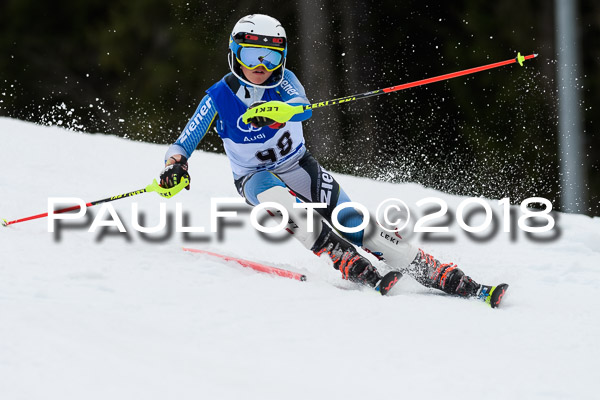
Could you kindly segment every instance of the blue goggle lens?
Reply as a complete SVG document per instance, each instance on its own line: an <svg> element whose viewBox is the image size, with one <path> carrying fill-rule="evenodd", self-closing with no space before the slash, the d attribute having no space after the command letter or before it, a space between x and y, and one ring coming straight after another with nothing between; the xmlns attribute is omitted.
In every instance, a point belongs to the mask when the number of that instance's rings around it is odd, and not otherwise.
<svg viewBox="0 0 600 400"><path fill-rule="evenodd" d="M238 58L244 66L250 69L254 69L260 65L264 65L266 69L270 71L275 69L281 65L283 58L283 54L280 52L272 49L256 47L240 47L238 54Z"/></svg>

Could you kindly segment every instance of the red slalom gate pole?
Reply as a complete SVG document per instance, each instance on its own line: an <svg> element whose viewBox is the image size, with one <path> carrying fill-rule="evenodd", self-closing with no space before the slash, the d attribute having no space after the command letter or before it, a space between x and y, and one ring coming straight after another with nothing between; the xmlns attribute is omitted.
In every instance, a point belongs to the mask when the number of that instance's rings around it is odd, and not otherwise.
<svg viewBox="0 0 600 400"><path fill-rule="evenodd" d="M302 274L279 268L239 258L212 252L206 250L187 248L183 248L184 251L203 254L223 260L228 261L232 261L244 267L250 268L256 271L302 281L306 281L306 276Z"/></svg>

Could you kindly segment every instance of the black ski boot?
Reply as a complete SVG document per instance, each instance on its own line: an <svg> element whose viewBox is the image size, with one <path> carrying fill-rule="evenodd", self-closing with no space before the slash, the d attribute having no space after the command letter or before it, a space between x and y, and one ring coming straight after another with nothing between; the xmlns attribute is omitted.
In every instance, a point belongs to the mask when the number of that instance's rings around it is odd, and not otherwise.
<svg viewBox="0 0 600 400"><path fill-rule="evenodd" d="M497 286L490 286L479 284L469 277L465 275L458 267L456 270L449 272L454 275L449 279L458 280L458 283L453 293L459 296L470 298L476 298L488 304L493 308L497 308L500 304L508 287L508 284L501 284ZM453 285L453 282L448 284Z"/></svg>
<svg viewBox="0 0 600 400"><path fill-rule="evenodd" d="M455 264L451 263L443 264L432 256L420 250L413 261L409 266L407 272L419 282L425 286L439 289L449 294L455 294L464 297L470 297L475 295L479 289L480 285L464 274Z"/></svg>
<svg viewBox="0 0 600 400"><path fill-rule="evenodd" d="M416 257L410 265L407 272L419 282L425 286L439 289L449 294L467 298L476 298L488 304L493 308L498 307L508 287L507 283L496 286L480 285L467 275L453 263L443 264L432 256L420 250Z"/></svg>
<svg viewBox="0 0 600 400"><path fill-rule="evenodd" d="M367 259L360 255L355 247L349 242L337 235L327 224L323 223L323 227L320 235L311 249L318 257L324 254L328 254L334 264L334 268L339 270L342 274L343 279L345 279L367 285L374 288L382 278L376 269Z"/></svg>

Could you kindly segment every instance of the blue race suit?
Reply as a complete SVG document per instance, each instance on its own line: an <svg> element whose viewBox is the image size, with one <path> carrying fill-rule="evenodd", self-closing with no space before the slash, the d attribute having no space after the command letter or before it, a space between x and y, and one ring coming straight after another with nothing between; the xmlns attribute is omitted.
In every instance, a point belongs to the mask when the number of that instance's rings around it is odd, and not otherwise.
<svg viewBox="0 0 600 400"><path fill-rule="evenodd" d="M292 159L299 159L305 152L304 140L301 121L308 119L312 114L311 109L296 115L281 129L273 129L269 127L256 128L241 121L241 116L251 104L257 101L279 100L294 105L308 105L309 103L302 86L291 70L285 69L283 82L277 88L265 89L243 85L231 72L210 88L180 136L167 153L167 158L173 154L182 154L189 158L217 116L216 129L224 144L225 150L231 164L233 174L236 179L251 173L263 170L272 170Z"/></svg>
<svg viewBox="0 0 600 400"><path fill-rule="evenodd" d="M350 200L330 173L324 170L306 149L301 122L312 116L312 110L307 110L294 116L281 129L273 129L267 126L258 129L242 122L241 117L251 104L257 101L279 100L294 105L309 105L304 89L296 77L290 70L285 69L283 82L277 87L268 89L246 85L230 73L207 90L207 94L201 101L194 114L177 140L167 151L165 159L175 154L184 154L188 159L214 122L217 131L223 142L232 170L236 186L240 194L245 197L250 204L258 204L257 194L277 185L289 187L303 201L327 203L327 208L317 211L330 222L333 209L339 204ZM344 225L350 227L359 225L362 221L362 216L349 206L340 212L338 219ZM346 238L358 245L362 244L362 232L351 234L345 234Z"/></svg>

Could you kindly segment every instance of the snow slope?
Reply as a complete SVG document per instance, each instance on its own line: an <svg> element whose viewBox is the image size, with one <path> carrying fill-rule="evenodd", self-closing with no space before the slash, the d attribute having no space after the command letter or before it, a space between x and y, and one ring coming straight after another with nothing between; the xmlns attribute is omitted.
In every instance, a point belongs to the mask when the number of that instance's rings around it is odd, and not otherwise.
<svg viewBox="0 0 600 400"><path fill-rule="evenodd" d="M325 260L316 258L291 239L273 243L259 235L248 223L248 207L240 207L239 223L224 227L223 234L173 234L152 243L132 229L131 204L135 201L146 215L146 226L157 223L161 201L172 214L178 201L190 217L189 225L209 227L210 197L237 197L225 156L198 152L191 160L192 189L166 201L151 193L112 202L129 234L87 233L90 223L62 230L59 238L48 232L45 218L0 228L0 398L5 399L168 399L447 398L596 399L599 352L600 219L576 215L559 215L560 237L541 244L518 232L514 241L500 229L488 241L474 242L452 223L453 242L425 242L422 247L444 261L455 261L471 276L483 283L511 283L502 309L493 310L478 302L452 298L422 287L406 276L387 298L342 281ZM46 211L48 197L77 197L90 201L143 188L160 172L165 146L138 143L103 135L90 135L0 118L0 135L3 165L0 175L0 217L10 220ZM417 200L432 196L443 198L454 211L463 199L411 184L392 184L341 175L336 176L353 199L373 209L384 198L400 197L416 210ZM180 251L182 246L203 248L274 264L308 274L307 283L261 274L199 255Z"/></svg>

